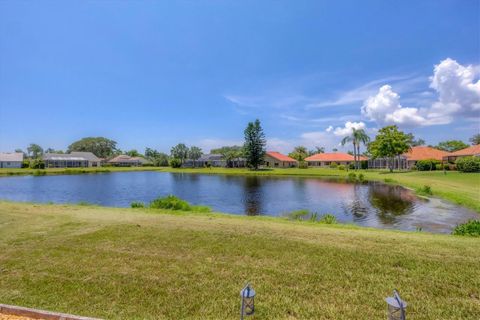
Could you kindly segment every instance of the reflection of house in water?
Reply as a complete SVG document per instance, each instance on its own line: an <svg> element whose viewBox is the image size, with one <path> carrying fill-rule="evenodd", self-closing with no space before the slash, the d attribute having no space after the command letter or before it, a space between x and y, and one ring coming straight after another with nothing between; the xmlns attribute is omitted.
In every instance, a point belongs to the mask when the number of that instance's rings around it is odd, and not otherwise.
<svg viewBox="0 0 480 320"><path fill-rule="evenodd" d="M420 200L415 195L405 188L398 186L392 186L379 183L371 183L369 190L369 199L372 206L377 210L377 214L380 220L384 223L389 224L395 221L397 216L399 216L412 213L415 208L415 202Z"/></svg>

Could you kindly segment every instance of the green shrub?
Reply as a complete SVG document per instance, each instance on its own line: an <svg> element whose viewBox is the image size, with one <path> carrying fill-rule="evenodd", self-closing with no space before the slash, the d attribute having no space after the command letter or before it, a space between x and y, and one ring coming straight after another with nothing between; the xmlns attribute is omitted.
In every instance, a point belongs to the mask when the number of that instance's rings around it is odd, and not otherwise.
<svg viewBox="0 0 480 320"><path fill-rule="evenodd" d="M350 172L347 177L348 180L351 181L356 181L357 179L357 177L355 173L354 172Z"/></svg>
<svg viewBox="0 0 480 320"><path fill-rule="evenodd" d="M145 207L144 203L135 201L131 203L131 208L143 208Z"/></svg>
<svg viewBox="0 0 480 320"><path fill-rule="evenodd" d="M331 162L330 164L330 168L333 168L334 169L338 167L338 164L335 162Z"/></svg>
<svg viewBox="0 0 480 320"><path fill-rule="evenodd" d="M299 163L298 168L303 169L307 169L308 167L308 163L305 161L299 161Z"/></svg>
<svg viewBox="0 0 480 320"><path fill-rule="evenodd" d="M153 166L155 165L151 162L146 162L148 163L142 163L141 166L144 167L148 167Z"/></svg>
<svg viewBox="0 0 480 320"><path fill-rule="evenodd" d="M467 236L480 237L480 220L471 220L467 222L456 226L451 234L456 235Z"/></svg>
<svg viewBox="0 0 480 320"><path fill-rule="evenodd" d="M337 224L337 220L335 216L331 214L325 214L321 216L321 217L318 221L319 223L330 224Z"/></svg>
<svg viewBox="0 0 480 320"><path fill-rule="evenodd" d="M182 165L182 161L180 159L174 158L170 160L170 166L173 168L180 168Z"/></svg>
<svg viewBox="0 0 480 320"><path fill-rule="evenodd" d="M355 166L355 164L354 163L350 163L348 166L348 168L352 170L356 169Z"/></svg>
<svg viewBox="0 0 480 320"><path fill-rule="evenodd" d="M439 171L444 169L444 166L440 163L438 163L437 165L436 163L435 170Z"/></svg>
<svg viewBox="0 0 480 320"><path fill-rule="evenodd" d="M438 164L440 164L440 161L433 159L428 159L426 160L420 160L416 162L416 166L417 170L422 171L429 171L436 170L437 163Z"/></svg>
<svg viewBox="0 0 480 320"><path fill-rule="evenodd" d="M179 198L173 195L169 195L162 198L158 198L154 200L150 203L149 207L153 209L164 209L184 211L210 212L211 208L204 206L195 206L190 204L186 201Z"/></svg>
<svg viewBox="0 0 480 320"><path fill-rule="evenodd" d="M28 160L24 160L22 163L21 167L24 168L29 168L30 166L30 161Z"/></svg>
<svg viewBox="0 0 480 320"><path fill-rule="evenodd" d="M39 159L32 159L29 164L31 169L43 169L45 168L45 164L43 160Z"/></svg>
<svg viewBox="0 0 480 320"><path fill-rule="evenodd" d="M433 193L431 187L429 185L425 185L422 187L417 189L417 194L424 195L432 195Z"/></svg>
<svg viewBox="0 0 480 320"><path fill-rule="evenodd" d="M300 209L302 210L297 210L287 213L287 217L290 219L295 220L302 220L306 218L310 213L310 211L305 209Z"/></svg>
<svg viewBox="0 0 480 320"><path fill-rule="evenodd" d="M345 170L346 166L345 168L345 165L338 165L337 169L338 168L340 170Z"/></svg>
<svg viewBox="0 0 480 320"><path fill-rule="evenodd" d="M465 172L480 172L480 157L464 157L456 160L456 167L458 171Z"/></svg>
<svg viewBox="0 0 480 320"><path fill-rule="evenodd" d="M368 169L368 161L366 160L362 160L361 163L361 169Z"/></svg>
<svg viewBox="0 0 480 320"><path fill-rule="evenodd" d="M36 170L33 172L33 176L42 176L46 175L46 171L44 170Z"/></svg>
<svg viewBox="0 0 480 320"><path fill-rule="evenodd" d="M316 212L312 212L310 215L309 221L310 220L312 222L317 222L318 217L318 213Z"/></svg>
<svg viewBox="0 0 480 320"><path fill-rule="evenodd" d="M359 173L358 178L358 180L362 182L363 181L365 180L363 173Z"/></svg>
<svg viewBox="0 0 480 320"><path fill-rule="evenodd" d="M389 178L385 178L384 181L386 183L396 183L396 180Z"/></svg>

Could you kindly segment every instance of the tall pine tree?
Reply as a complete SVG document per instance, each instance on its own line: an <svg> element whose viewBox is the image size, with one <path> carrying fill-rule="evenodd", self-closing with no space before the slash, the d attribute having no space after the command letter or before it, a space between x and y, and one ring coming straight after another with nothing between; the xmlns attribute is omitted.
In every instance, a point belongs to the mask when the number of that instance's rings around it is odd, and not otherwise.
<svg viewBox="0 0 480 320"><path fill-rule="evenodd" d="M259 166L263 161L266 151L266 144L265 135L262 128L259 120L258 119L253 122L249 122L244 132L245 138L244 148L245 150L245 156L249 167L255 170L257 170Z"/></svg>

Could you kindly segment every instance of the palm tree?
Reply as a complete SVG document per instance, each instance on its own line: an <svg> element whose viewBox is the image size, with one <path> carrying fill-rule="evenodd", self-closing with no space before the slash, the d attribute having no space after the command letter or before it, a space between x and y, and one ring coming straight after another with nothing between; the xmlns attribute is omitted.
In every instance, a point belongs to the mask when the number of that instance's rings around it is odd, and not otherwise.
<svg viewBox="0 0 480 320"><path fill-rule="evenodd" d="M357 161L356 166L357 167L355 168L360 169L359 165L360 155L361 155L360 150L360 146L361 144L366 145L370 142L370 138L369 137L366 133L364 129L361 129L357 130L353 129L353 134L355 138L356 142L358 163Z"/></svg>
<svg viewBox="0 0 480 320"><path fill-rule="evenodd" d="M360 145L362 144L366 145L370 140L369 136L366 133L364 129L358 129L352 128L352 134L342 139L341 143L343 147L346 143L351 142L353 145L353 150L355 166L356 169L360 169L359 167L360 151Z"/></svg>
<svg viewBox="0 0 480 320"><path fill-rule="evenodd" d="M349 142L352 142L353 144L353 151L354 157L355 167L357 167L357 149L356 147L357 141L355 137L355 133L356 129L353 128L352 130L352 134L343 138L341 142L342 146L343 146Z"/></svg>

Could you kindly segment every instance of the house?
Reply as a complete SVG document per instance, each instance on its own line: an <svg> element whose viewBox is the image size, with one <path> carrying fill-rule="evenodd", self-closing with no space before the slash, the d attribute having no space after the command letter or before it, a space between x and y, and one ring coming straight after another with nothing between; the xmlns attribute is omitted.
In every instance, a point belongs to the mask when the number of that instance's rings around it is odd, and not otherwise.
<svg viewBox="0 0 480 320"><path fill-rule="evenodd" d="M480 145L474 145L464 149L449 153L443 157L443 161L450 163L454 163L458 158L473 156L480 157Z"/></svg>
<svg viewBox="0 0 480 320"><path fill-rule="evenodd" d="M22 166L23 161L24 157L24 154L20 152L16 152L14 153L0 153L0 168L21 168Z"/></svg>
<svg viewBox="0 0 480 320"><path fill-rule="evenodd" d="M227 166L227 162L221 154L203 154L199 159L195 161L195 166L198 167L212 166L213 167L225 167Z"/></svg>
<svg viewBox="0 0 480 320"><path fill-rule="evenodd" d="M51 153L45 153L42 158L45 163L45 168L59 168L82 167L99 167L101 164L101 160L91 152L72 152L67 154Z"/></svg>
<svg viewBox="0 0 480 320"><path fill-rule="evenodd" d="M441 162L443 158L449 155L449 153L445 151L430 147L426 146L414 146L407 152L393 159L393 169L412 169L416 165L417 161L424 160L429 160L433 159ZM389 164L392 159L382 158L376 159L370 159L368 165L369 168L374 169L385 169L389 168Z"/></svg>
<svg viewBox="0 0 480 320"><path fill-rule="evenodd" d="M141 157L133 157L126 155L118 155L112 159L107 162L107 163L112 165L115 166L125 167L134 166L141 166L146 163L149 162L145 159Z"/></svg>
<svg viewBox="0 0 480 320"><path fill-rule="evenodd" d="M337 153L321 153L310 156L305 159L309 166L320 167L327 167L334 163L338 165L345 165L347 166L351 164L355 163L354 156L347 153L335 152ZM360 161L368 160L369 159L363 156L360 156Z"/></svg>
<svg viewBox="0 0 480 320"><path fill-rule="evenodd" d="M286 168L295 167L298 165L298 161L294 159L275 151L267 151L264 157L264 165L267 167L271 167Z"/></svg>

